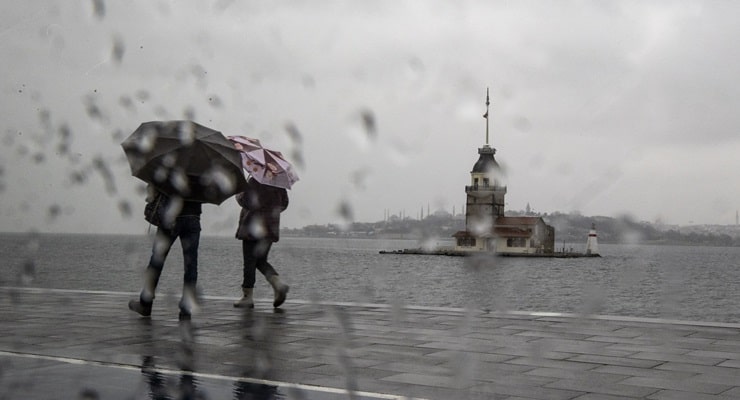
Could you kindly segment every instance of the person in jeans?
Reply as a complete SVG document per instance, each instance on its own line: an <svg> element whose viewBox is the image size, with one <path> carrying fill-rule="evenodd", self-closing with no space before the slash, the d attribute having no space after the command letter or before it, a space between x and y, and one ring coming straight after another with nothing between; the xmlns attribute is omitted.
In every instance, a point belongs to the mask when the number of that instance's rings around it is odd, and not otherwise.
<svg viewBox="0 0 740 400"><path fill-rule="evenodd" d="M274 299L273 306L277 308L284 303L290 287L281 282L276 270L268 261L268 255L273 243L279 241L280 213L288 207L289 200L286 189L262 184L253 178L249 178L247 188L244 192L236 194L236 199L241 208L236 238L242 240L243 260L243 268L242 297L234 303L234 307L247 308L254 308L253 293L255 281L256 269L261 272L274 290Z"/></svg>
<svg viewBox="0 0 740 400"><path fill-rule="evenodd" d="M184 271L182 297L179 303L180 311L179 315L180 319L189 319L197 304L196 297L196 287L198 275L198 251L201 229L200 220L202 202L184 201L177 197L169 197L159 193L162 197L160 205L163 216L163 221L157 229L150 259L144 275L144 284L138 300L131 300L128 304L129 309L143 316L150 316L156 289L167 256L176 239L180 239L183 254L184 266ZM154 194L154 190L150 185L148 202Z"/></svg>

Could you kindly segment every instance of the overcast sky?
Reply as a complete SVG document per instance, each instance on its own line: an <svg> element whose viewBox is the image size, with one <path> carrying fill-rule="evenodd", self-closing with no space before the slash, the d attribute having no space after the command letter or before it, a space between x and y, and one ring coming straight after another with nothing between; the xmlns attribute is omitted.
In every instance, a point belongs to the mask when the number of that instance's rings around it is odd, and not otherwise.
<svg viewBox="0 0 740 400"><path fill-rule="evenodd" d="M119 143L143 121L189 118L229 135L245 134L285 153L297 166L301 179L290 192L291 205L282 218L286 228L351 220L367 222L382 220L387 212L418 218L421 209L461 212L477 150L485 141L485 88L491 93L490 131L498 162L506 168L507 210L523 210L528 202L536 212L578 211L585 215L631 216L636 219L686 225L693 223L734 224L740 201L740 112L740 48L739 1L312 1L270 2L208 1L60 1L28 0L0 4L0 124L0 225L4 231L144 232L142 183L131 175ZM204 234L232 234L239 210L232 199L219 206L204 206Z"/></svg>

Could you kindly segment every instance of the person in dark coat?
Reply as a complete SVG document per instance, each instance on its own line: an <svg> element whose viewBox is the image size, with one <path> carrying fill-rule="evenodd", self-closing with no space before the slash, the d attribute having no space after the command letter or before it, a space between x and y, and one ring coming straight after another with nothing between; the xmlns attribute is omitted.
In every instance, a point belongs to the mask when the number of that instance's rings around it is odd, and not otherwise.
<svg viewBox="0 0 740 400"><path fill-rule="evenodd" d="M256 269L261 272L274 290L274 299L273 306L277 308L285 301L290 286L281 282L278 273L268 261L268 255L272 245L279 240L280 218L280 213L288 207L289 201L286 189L262 184L254 178L250 178L247 183L247 190L234 196L241 208L236 238L242 240L243 258L243 269L242 298L234 303L234 307L249 308L254 308L253 293L255 281Z"/></svg>
<svg viewBox="0 0 740 400"><path fill-rule="evenodd" d="M196 289L198 274L198 252L201 228L200 219L202 211L202 202L186 201L180 198L167 196L160 192L160 198L158 206L163 216L156 233L149 263L144 273L144 284L138 300L131 300L128 304L129 309L147 317L151 315L152 307L156 289L168 254L175 241L179 238L183 252L184 272L182 297L179 303L180 312L179 319L190 319L192 313L197 306ZM159 192L150 185L147 189L148 193L147 202L153 202Z"/></svg>

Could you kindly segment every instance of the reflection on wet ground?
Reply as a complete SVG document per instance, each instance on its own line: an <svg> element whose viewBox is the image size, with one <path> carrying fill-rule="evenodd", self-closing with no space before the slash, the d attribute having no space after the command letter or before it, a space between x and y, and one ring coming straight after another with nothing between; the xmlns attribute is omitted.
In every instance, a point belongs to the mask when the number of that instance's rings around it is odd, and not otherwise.
<svg viewBox="0 0 740 400"><path fill-rule="evenodd" d="M245 400L317 399L347 399L347 393L336 393L265 384L243 379L227 379L184 371L160 370L151 364L151 358L143 362L140 373L134 369L117 366L82 363L77 364L67 360L59 360L31 358L15 354L1 353L2 377L3 399L46 399L50 398L69 399L137 399L170 400L222 399ZM377 398L357 395L357 399Z"/></svg>
<svg viewBox="0 0 740 400"><path fill-rule="evenodd" d="M233 309L230 298L205 297L201 312L190 321L177 321L177 299L162 299L148 319L127 311L126 302L134 293L97 292L12 288L0 288L0 390L6 398L155 399L392 399L408 398L447 399L504 398L556 399L628 397L637 398L738 398L740 394L740 324L687 322L619 317L576 316L551 313L493 313L481 310L419 307L393 307L379 304L287 302L283 311L274 312L269 301L258 301L253 311Z"/></svg>

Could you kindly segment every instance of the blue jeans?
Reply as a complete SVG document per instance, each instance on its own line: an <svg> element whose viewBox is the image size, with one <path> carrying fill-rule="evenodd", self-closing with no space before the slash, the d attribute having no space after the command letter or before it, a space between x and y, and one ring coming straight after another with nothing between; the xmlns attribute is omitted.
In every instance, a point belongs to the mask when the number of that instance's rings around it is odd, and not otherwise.
<svg viewBox="0 0 740 400"><path fill-rule="evenodd" d="M270 249L273 241L264 239L258 240L243 240L243 279L242 288L254 288L256 271L257 269L267 278L278 274L271 264L267 260Z"/></svg>
<svg viewBox="0 0 740 400"><path fill-rule="evenodd" d="M153 245L152 254L147 268L153 272L154 282L155 288L164 265L165 260L175 240L179 237L183 253L184 267L184 285L196 285L198 274L197 266L198 262L198 250L201 227L200 222L200 216L195 215L177 216L173 229L167 229L158 227Z"/></svg>

